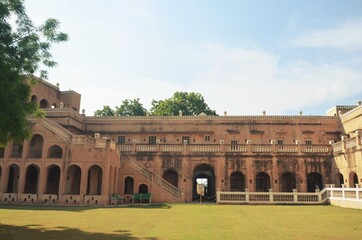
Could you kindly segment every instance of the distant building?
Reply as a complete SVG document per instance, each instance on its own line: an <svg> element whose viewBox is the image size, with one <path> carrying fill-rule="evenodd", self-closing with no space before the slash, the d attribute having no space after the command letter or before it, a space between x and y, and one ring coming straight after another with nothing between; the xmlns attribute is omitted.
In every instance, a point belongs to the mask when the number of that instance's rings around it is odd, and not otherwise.
<svg viewBox="0 0 362 240"><path fill-rule="evenodd" d="M39 79L38 84L33 87L31 99L46 111L46 118L40 119L28 118L32 122L33 134L32 138L20 144L12 143L0 150L0 202L19 202L75 204L108 204L110 193L117 193L130 202L134 193L152 193L152 202L188 202L198 198L196 190L197 179L206 182L205 199L213 200L217 190L226 191L259 191L290 192L296 189L301 192L313 192L317 188L321 189L327 184L345 185L353 187L362 182L362 154L361 150L362 126L362 107L360 103L355 106L338 106L328 111L327 116L270 116L265 114L254 116L209 116L204 114L196 117L184 116L162 117L149 116L135 117L99 117L87 116L79 113L81 95L73 91L60 91L59 87Z"/></svg>

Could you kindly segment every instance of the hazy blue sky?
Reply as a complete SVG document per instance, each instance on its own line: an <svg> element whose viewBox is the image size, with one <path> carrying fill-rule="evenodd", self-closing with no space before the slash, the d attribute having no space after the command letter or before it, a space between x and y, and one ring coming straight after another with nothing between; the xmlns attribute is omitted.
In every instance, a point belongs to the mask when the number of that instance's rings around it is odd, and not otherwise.
<svg viewBox="0 0 362 240"><path fill-rule="evenodd" d="M229 115L242 115L261 114L264 109L269 114L298 114L302 110L305 114L322 115L333 105L355 104L357 100L362 99L362 1L319 0L287 1L226 1L196 0L190 1L158 0L103 1L95 0L65 0L59 1L27 0L26 4L28 13L35 23L39 24L49 17L57 18L61 23L61 29L69 34L70 38L68 42L55 47L53 51L55 59L59 63L58 67L49 71L49 81L54 84L59 81L61 90L72 89L82 94L81 108L85 109L87 115L93 115L94 110L99 109L104 105L117 106L125 99L139 98L146 108L150 107L152 99L158 100L170 97L176 91L192 91L201 93L211 108L222 114L226 110Z"/></svg>

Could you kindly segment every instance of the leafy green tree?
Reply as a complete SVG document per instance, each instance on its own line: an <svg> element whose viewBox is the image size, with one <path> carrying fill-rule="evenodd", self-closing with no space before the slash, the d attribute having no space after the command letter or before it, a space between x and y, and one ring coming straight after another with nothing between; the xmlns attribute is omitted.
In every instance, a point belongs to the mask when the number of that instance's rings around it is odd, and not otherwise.
<svg viewBox="0 0 362 240"><path fill-rule="evenodd" d="M104 108L100 110L96 110L94 113L94 116L115 116L115 110L114 110L107 105L102 107Z"/></svg>
<svg viewBox="0 0 362 240"><path fill-rule="evenodd" d="M199 93L189 92L191 93L185 92L175 92L173 96L167 99L158 101L154 100L152 102L151 114L157 116L176 116L181 113L185 116L196 116L204 112L206 115L217 115L215 111L210 109L204 100L203 96Z"/></svg>
<svg viewBox="0 0 362 240"><path fill-rule="evenodd" d="M21 142L30 136L30 126L26 118L27 115L32 114L37 111L37 106L30 102L30 91L31 85L35 82L32 76L39 70L42 79L47 77L47 70L40 69L40 65L47 67L52 67L56 66L56 62L52 60L52 56L50 52L52 44L62 42L67 40L67 34L58 31L59 23L56 19L49 19L41 26L35 26L27 14L22 0L0 0L0 110L0 145L4 145L10 141Z"/></svg>
<svg viewBox="0 0 362 240"><path fill-rule="evenodd" d="M132 99L129 99L123 100L121 105L118 107L116 107L116 115L121 116L145 116L147 113L147 111L139 101L139 98L131 100Z"/></svg>

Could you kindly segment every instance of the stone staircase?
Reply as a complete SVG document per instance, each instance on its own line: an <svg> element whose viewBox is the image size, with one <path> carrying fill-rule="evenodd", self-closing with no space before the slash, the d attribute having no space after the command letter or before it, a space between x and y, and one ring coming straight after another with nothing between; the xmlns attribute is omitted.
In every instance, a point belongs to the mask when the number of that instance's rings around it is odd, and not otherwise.
<svg viewBox="0 0 362 240"><path fill-rule="evenodd" d="M37 118L30 116L28 116L27 119L28 120L34 123L38 123L53 132L64 140L69 141L71 141L74 134L69 131L56 122L50 119L46 118Z"/></svg>
<svg viewBox="0 0 362 240"><path fill-rule="evenodd" d="M127 158L126 161L128 164L130 166L140 173L152 182L159 186L164 190L168 192L178 199L182 201L182 197L181 190L168 182L153 172L150 171L145 167L131 158Z"/></svg>

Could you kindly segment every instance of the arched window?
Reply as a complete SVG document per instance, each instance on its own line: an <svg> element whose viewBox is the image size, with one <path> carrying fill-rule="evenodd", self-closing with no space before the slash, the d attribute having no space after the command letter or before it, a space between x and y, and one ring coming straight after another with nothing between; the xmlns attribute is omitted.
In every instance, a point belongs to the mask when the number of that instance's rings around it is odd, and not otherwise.
<svg viewBox="0 0 362 240"><path fill-rule="evenodd" d="M32 138L29 145L29 153L28 157L31 158L41 158L42 156L43 141L43 137L40 135L39 134L35 134Z"/></svg>
<svg viewBox="0 0 362 240"><path fill-rule="evenodd" d="M62 158L62 149L61 147L57 145L55 145L51 146L48 150L48 158Z"/></svg>
<svg viewBox="0 0 362 240"><path fill-rule="evenodd" d="M162 177L168 182L173 185L173 186L178 187L178 173L175 171L170 169L164 172Z"/></svg>
<svg viewBox="0 0 362 240"><path fill-rule="evenodd" d="M245 179L244 175L240 172L235 172L231 174L230 179L230 191L245 191Z"/></svg>
<svg viewBox="0 0 362 240"><path fill-rule="evenodd" d="M125 178L124 189L124 194L133 194L133 189L134 181L132 177L127 177Z"/></svg>
<svg viewBox="0 0 362 240"><path fill-rule="evenodd" d="M296 188L296 182L295 175L293 173L289 172L286 172L282 174L281 178L281 182L282 188L281 187L282 192L292 192L294 188L295 190Z"/></svg>
<svg viewBox="0 0 362 240"><path fill-rule="evenodd" d="M11 158L22 158L23 146L23 144L17 143L13 143L12 146L11 154Z"/></svg>
<svg viewBox="0 0 362 240"><path fill-rule="evenodd" d="M57 107L56 103L53 103L51 106L51 108L56 108Z"/></svg>
<svg viewBox="0 0 362 240"><path fill-rule="evenodd" d="M271 187L270 180L270 178L268 174L264 172L261 172L256 175L256 191L259 192L268 192Z"/></svg>
<svg viewBox="0 0 362 240"><path fill-rule="evenodd" d="M5 148L4 147L0 147L0 158L4 158Z"/></svg>
<svg viewBox="0 0 362 240"><path fill-rule="evenodd" d="M32 101L30 102L37 103L38 99L37 101L37 96L36 95L32 95L31 100Z"/></svg>

